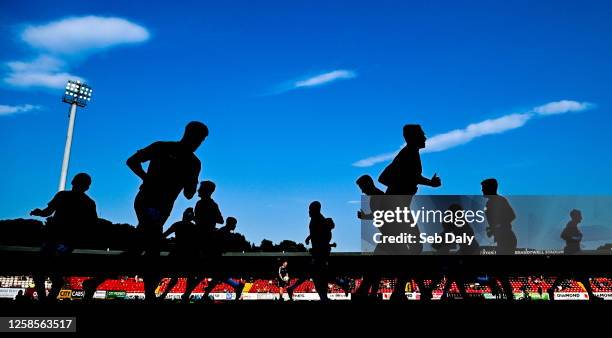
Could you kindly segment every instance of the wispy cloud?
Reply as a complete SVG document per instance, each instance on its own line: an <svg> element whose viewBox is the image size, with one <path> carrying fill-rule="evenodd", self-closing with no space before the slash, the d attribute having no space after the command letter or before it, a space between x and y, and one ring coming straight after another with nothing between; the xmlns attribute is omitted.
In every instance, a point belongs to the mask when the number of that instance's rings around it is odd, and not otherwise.
<svg viewBox="0 0 612 338"><path fill-rule="evenodd" d="M344 79L350 79L356 77L356 73L354 71L346 70L335 70L330 72L322 74L317 75L306 79L298 81L294 83L294 88L299 88L320 86L326 84L339 80Z"/></svg>
<svg viewBox="0 0 612 338"><path fill-rule="evenodd" d="M36 105L26 104L22 105L13 106L9 105L0 105L0 116L5 116L20 113L24 113L29 111L41 109L41 107Z"/></svg>
<svg viewBox="0 0 612 338"><path fill-rule="evenodd" d="M357 77L357 73L352 70L339 69L324 73L293 81L280 85L275 89L269 93L264 95L275 95L298 89L318 87L327 84L340 80L350 79Z"/></svg>
<svg viewBox="0 0 612 338"><path fill-rule="evenodd" d="M464 128L452 130L448 132L435 135L427 140L426 147L422 152L427 153L443 151L469 142L477 138L488 135L498 134L524 126L528 121L538 116L547 116L572 112L578 112L593 108L595 105L587 102L580 102L568 100L552 102L534 108L525 112L506 115L498 118L486 120L471 124ZM393 159L399 151L398 150L369 157L355 162L352 166L361 167L367 167Z"/></svg>
<svg viewBox="0 0 612 338"><path fill-rule="evenodd" d="M38 54L28 61L17 61L5 62L9 71L4 77L4 82L9 85L20 88L40 87L51 88L63 88L68 79L83 80L82 78L70 73L70 63L80 60L98 51L121 45L138 43L146 41L150 38L149 32L143 27L122 18L112 17L86 16L82 17L72 17L40 25L29 25L20 34L21 40L32 48Z"/></svg>

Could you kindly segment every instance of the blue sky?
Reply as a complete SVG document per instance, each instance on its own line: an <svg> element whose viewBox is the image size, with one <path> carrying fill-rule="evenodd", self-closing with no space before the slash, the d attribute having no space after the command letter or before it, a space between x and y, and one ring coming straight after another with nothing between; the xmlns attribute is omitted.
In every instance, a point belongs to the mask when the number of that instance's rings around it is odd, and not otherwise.
<svg viewBox="0 0 612 338"><path fill-rule="evenodd" d="M57 189L67 123L68 106L60 101L64 79L81 77L94 88L92 104L78 113L69 176L81 171L89 172L94 180L90 192L102 217L119 222L135 222L132 203L140 181L125 167L125 160L136 150L156 140L178 140L187 121L202 120L212 132L197 154L203 162L202 178L217 182L216 198L225 216L237 216L239 230L253 241L291 239L301 241L307 234L307 204L316 199L323 203L323 212L336 220L335 240L339 250L360 250L360 228L355 215L360 194L353 181L364 172L377 176L385 164L371 159L397 151L402 144L401 127L406 123L421 123L437 150L422 155L425 176L438 173L444 184L439 190L421 189L419 193L480 194L479 182L486 177L498 177L503 194L611 194L612 186L611 132L612 82L612 6L609 1L440 2L436 1L318 2L313 1L252 3L176 2L129 3L124 1L6 1L0 3L0 158L2 162L0 218L25 217L31 209L45 205ZM171 220L176 220L184 208L196 201L178 200Z"/></svg>

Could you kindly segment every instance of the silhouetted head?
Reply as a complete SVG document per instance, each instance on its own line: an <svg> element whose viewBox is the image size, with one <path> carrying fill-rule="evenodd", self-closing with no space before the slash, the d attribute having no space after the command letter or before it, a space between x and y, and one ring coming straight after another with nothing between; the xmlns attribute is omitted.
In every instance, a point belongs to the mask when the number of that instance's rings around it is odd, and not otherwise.
<svg viewBox="0 0 612 338"><path fill-rule="evenodd" d="M496 179L494 178L490 178L483 180L481 183L483 195L497 195L498 183Z"/></svg>
<svg viewBox="0 0 612 338"><path fill-rule="evenodd" d="M285 268L286 268L288 264L287 260L283 260L281 264L282 267Z"/></svg>
<svg viewBox="0 0 612 338"><path fill-rule="evenodd" d="M313 201L309 206L309 216L311 217L322 214L321 213L321 203L318 201Z"/></svg>
<svg viewBox="0 0 612 338"><path fill-rule="evenodd" d="M232 216L228 217L227 216L226 223L226 227L227 227L229 231L234 231L236 228L237 223L237 219L234 217L230 217Z"/></svg>
<svg viewBox="0 0 612 338"><path fill-rule="evenodd" d="M192 121L185 126L185 131L183 136L180 142L188 146L190 150L194 151L198 148L208 135L209 131L206 125L200 122L196 121Z"/></svg>
<svg viewBox="0 0 612 338"><path fill-rule="evenodd" d="M374 191L375 185L373 180L371 176L369 175L362 175L357 179L356 183L364 194L369 195Z"/></svg>
<svg viewBox="0 0 612 338"><path fill-rule="evenodd" d="M84 173L78 173L73 177L72 184L72 191L82 192L82 193L86 192L89 188L92 182L91 178L88 174Z"/></svg>
<svg viewBox="0 0 612 338"><path fill-rule="evenodd" d="M420 125L416 124L408 124L403 127L403 135L406 142L409 147L415 147L419 149L425 148L426 137Z"/></svg>
<svg viewBox="0 0 612 338"><path fill-rule="evenodd" d="M214 182L208 180L206 181L202 181L198 190L198 196L201 198L205 197L209 197L212 195L216 188L216 186Z"/></svg>
<svg viewBox="0 0 612 338"><path fill-rule="evenodd" d="M454 203L448 207L448 210L452 211L453 213L464 209L462 207L460 204Z"/></svg>
<svg viewBox="0 0 612 338"><path fill-rule="evenodd" d="M192 221L194 218L194 209L191 207L187 208L186 208L183 213L183 217L182 220L185 221Z"/></svg>
<svg viewBox="0 0 612 338"><path fill-rule="evenodd" d="M581 210L573 209L570 213L571 220L577 223L580 223L582 220Z"/></svg>

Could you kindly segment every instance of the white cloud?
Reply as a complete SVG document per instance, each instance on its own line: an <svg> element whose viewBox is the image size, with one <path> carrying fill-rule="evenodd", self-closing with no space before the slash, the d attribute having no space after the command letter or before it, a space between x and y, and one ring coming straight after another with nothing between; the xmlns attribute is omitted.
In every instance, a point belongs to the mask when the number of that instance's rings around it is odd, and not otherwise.
<svg viewBox="0 0 612 338"><path fill-rule="evenodd" d="M32 87L63 88L68 80L83 80L82 78L63 71L66 67L63 61L51 56L42 55L37 58L29 62L18 61L8 62L7 65L10 71L4 79L4 82L10 85L23 88Z"/></svg>
<svg viewBox="0 0 612 338"><path fill-rule="evenodd" d="M551 102L541 106L534 108L533 111L541 115L550 115L561 114L569 112L577 112L593 108L593 104L586 102L579 102L568 100L560 100L562 101Z"/></svg>
<svg viewBox="0 0 612 338"><path fill-rule="evenodd" d="M117 45L143 42L149 39L150 35L145 28L122 18L114 17L85 16L67 18L42 25L26 27L21 36L24 41L31 46L51 53L68 54L82 53L86 51L111 47Z"/></svg>
<svg viewBox="0 0 612 338"><path fill-rule="evenodd" d="M594 107L592 103L566 100L551 102L522 113L516 113L507 115L494 119L490 119L468 125L467 127L461 129L457 129L444 133L435 135L427 140L426 147L422 152L425 153L438 152L464 144L469 142L476 138L488 135L497 134L522 127L530 120L537 116L544 116L583 111ZM367 167L393 159L400 150L393 152L385 153L373 156L354 162L352 166L361 167Z"/></svg>
<svg viewBox="0 0 612 338"><path fill-rule="evenodd" d="M24 104L24 105L13 106L7 105L0 105L0 116L12 115L13 114L26 112L34 110L37 110L41 108L40 106L28 104Z"/></svg>
<svg viewBox="0 0 612 338"><path fill-rule="evenodd" d="M294 83L294 88L311 87L319 86L325 84L333 82L337 80L344 79L348 79L356 77L356 73L354 71L346 70L335 70L330 72L314 76L307 79L298 81Z"/></svg>
<svg viewBox="0 0 612 338"><path fill-rule="evenodd" d="M40 25L32 25L25 28L21 34L22 40L37 51L38 55L30 61L14 61L5 63L9 71L2 80L7 84L19 88L42 87L56 89L63 88L67 80L85 80L69 72L74 59L82 60L96 51L124 44L143 42L149 39L150 35L146 29L127 20L115 17L83 16L85 17L72 17Z"/></svg>
<svg viewBox="0 0 612 338"><path fill-rule="evenodd" d="M428 139L426 143L426 147L422 152L436 152L441 151L467 143L476 138L487 135L496 134L521 127L533 116L528 113L512 114L493 119L486 120L476 123L468 125L466 128L453 130L445 133L436 135Z"/></svg>
<svg viewBox="0 0 612 338"><path fill-rule="evenodd" d="M355 71L349 70L340 69L320 74L303 79L299 80L295 80L287 82L278 86L274 89L269 92L263 94L264 96L271 95L276 95L284 93L293 90L307 88L311 88L331 83L339 80L355 78L357 75Z"/></svg>

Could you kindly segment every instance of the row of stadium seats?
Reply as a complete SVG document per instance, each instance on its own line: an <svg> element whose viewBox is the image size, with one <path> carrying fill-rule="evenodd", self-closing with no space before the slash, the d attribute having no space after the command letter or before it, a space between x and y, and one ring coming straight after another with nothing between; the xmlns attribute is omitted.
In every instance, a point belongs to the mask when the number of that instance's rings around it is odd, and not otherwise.
<svg viewBox="0 0 612 338"><path fill-rule="evenodd" d="M521 293L524 289L528 292L546 292L553 284L556 278L552 277L518 277L510 279L510 283L515 293ZM141 278L133 277L123 277L116 279L109 279L99 286L97 290L110 291L144 292L144 284ZM245 286L244 293L278 293L279 289L276 280L256 279ZM30 288L34 286L32 276L0 276L0 288ZM590 280L594 292L612 292L612 279L597 277ZM572 292L585 292L584 286L579 282L572 280L563 280L557 287L555 291ZM465 285L467 293L478 294L490 293L490 286L477 283L472 283ZM82 283L91 277L70 277L65 279L68 284L64 287L74 290L83 290ZM294 293L309 293L316 292L313 280L306 280L296 287ZM379 293L389 293L393 291L396 281L392 279L381 279L379 289ZM234 292L233 287L225 283L220 283L212 291L213 293ZM179 278L178 282L170 292L181 293L186 290L186 278ZM437 283L433 291L434 295L441 294L444 286L449 281L443 280ZM419 292L417 283L412 279L406 286L406 292ZM209 280L205 278L196 288L193 292L198 293L204 292ZM329 293L344 293L343 289L334 284L330 284ZM165 277L161 282L158 291L163 292L171 279ZM456 282L452 282L450 293L460 293ZM361 279L356 279L351 292L355 291L361 283ZM425 279L424 284L429 288L433 281ZM299 279L292 279L288 285L294 285ZM50 288L50 281L46 280L46 286Z"/></svg>

